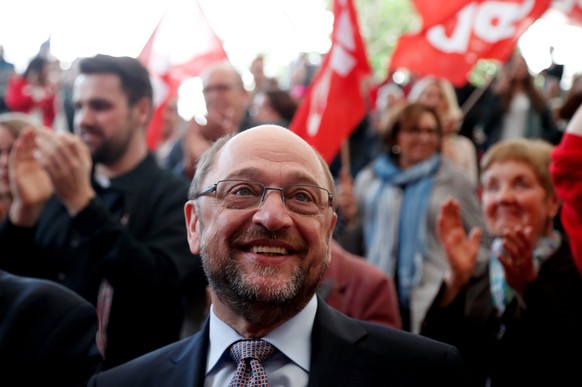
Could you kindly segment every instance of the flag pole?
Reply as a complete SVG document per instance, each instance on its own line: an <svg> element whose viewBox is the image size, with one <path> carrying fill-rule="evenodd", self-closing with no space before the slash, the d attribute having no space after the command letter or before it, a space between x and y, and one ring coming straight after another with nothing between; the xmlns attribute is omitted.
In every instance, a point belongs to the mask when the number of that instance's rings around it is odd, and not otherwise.
<svg viewBox="0 0 582 387"><path fill-rule="evenodd" d="M461 110L464 118L467 114L474 106L483 95L490 87L493 82L497 77L499 73L498 69L487 81L484 85L475 89L469 96L462 105Z"/></svg>
<svg viewBox="0 0 582 387"><path fill-rule="evenodd" d="M348 139L347 139L342 142L341 149L341 160L342 170L343 170L348 173L347 174L351 175L351 166L350 168L351 163L349 149L349 143Z"/></svg>

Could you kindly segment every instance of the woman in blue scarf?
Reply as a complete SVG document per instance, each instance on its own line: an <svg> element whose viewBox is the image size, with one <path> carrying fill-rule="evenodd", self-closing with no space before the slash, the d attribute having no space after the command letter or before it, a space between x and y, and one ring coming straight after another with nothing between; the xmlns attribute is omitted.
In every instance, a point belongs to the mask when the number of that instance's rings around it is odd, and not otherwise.
<svg viewBox="0 0 582 387"><path fill-rule="evenodd" d="M387 118L383 126L385 131L382 137L386 151L356 175L353 188L344 181L340 184L339 209L346 226L336 233L336 238L349 249L361 255L393 277L395 281L404 329L418 333L425 314L437 293L441 283L449 271L448 261L436 234L436 220L441 204L450 196L457 198L461 206L462 217L465 229L484 226L475 188L467 176L449 161L441 157L442 129L437 112L419 103L406 103ZM348 246L348 240L358 239L358 234L362 236L362 246ZM483 246L482 261L486 261L487 249Z"/></svg>

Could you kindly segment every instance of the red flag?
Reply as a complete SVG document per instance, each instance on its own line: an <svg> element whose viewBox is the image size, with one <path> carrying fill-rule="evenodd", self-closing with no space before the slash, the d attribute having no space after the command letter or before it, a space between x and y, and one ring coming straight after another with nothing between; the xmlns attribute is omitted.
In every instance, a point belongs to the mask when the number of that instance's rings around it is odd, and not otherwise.
<svg viewBox="0 0 582 387"><path fill-rule="evenodd" d="M177 95L178 87L186 80L198 75L212 63L228 59L222 43L209 24L197 0L183 0L175 3L162 18L138 57L150 72L154 89L154 99L155 111L147 132L148 147L154 151L160 139L165 106L170 99Z"/></svg>
<svg viewBox="0 0 582 387"><path fill-rule="evenodd" d="M578 1L570 0L553 0L549 10L556 11L565 17L567 23L574 26L582 27L582 2Z"/></svg>
<svg viewBox="0 0 582 387"><path fill-rule="evenodd" d="M334 0L334 24L332 36L332 45L322 64L310 86L290 125L290 129L302 137L318 151L329 164L337 154L343 141L349 136L366 114L366 104L361 88L364 77L370 74L371 70L367 58L364 43L359 33L357 17L352 0Z"/></svg>
<svg viewBox="0 0 582 387"><path fill-rule="evenodd" d="M391 58L390 69L405 68L417 75L432 75L447 79L457 86L462 86L467 82L469 73L479 59L507 60L515 48L519 38L527 29L536 20L548 9L551 0L457 0L445 7L443 2L436 2L432 0L413 0L423 22L421 32L401 36ZM455 11L453 5L458 6Z"/></svg>

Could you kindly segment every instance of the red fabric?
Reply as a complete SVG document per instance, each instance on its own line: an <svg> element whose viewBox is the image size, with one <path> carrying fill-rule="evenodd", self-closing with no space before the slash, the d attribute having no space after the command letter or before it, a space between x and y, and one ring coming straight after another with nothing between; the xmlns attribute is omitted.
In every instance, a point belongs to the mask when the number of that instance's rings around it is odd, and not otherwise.
<svg viewBox="0 0 582 387"><path fill-rule="evenodd" d="M332 45L295 115L290 125L290 129L306 140L330 163L339 151L342 143L349 136L366 114L367 109L364 96L362 92L362 81L371 71L367 58L364 43L360 35L355 9L352 0L334 0L334 26L332 36Z"/></svg>
<svg viewBox="0 0 582 387"><path fill-rule="evenodd" d="M22 76L13 76L9 81L6 92L5 98L5 102L11 111L21 112L23 113L32 114L37 110L42 121L42 124L51 129L56 115L55 102L56 104L56 95L51 87L45 87L42 91L42 95L35 97L33 95L32 86Z"/></svg>
<svg viewBox="0 0 582 387"><path fill-rule="evenodd" d="M566 132L563 137L561 143L552 150L552 161L550 165L550 170L558 197L562 200L561 217L562 224L569 237L574 260L581 274L582 272L582 137L577 135L571 134Z"/></svg>
<svg viewBox="0 0 582 387"><path fill-rule="evenodd" d="M350 253L341 247L336 241L332 239L331 248L331 261L321 284L320 293L324 298L327 304L349 316L358 319L377 323L400 329L402 325L394 283L388 275L362 257ZM325 289L325 294L321 293Z"/></svg>
<svg viewBox="0 0 582 387"><path fill-rule="evenodd" d="M582 27L582 3L576 1L564 0L556 0L552 1L551 8L549 9L557 11L563 14L566 18L566 22L574 26Z"/></svg>
<svg viewBox="0 0 582 387"><path fill-rule="evenodd" d="M405 68L417 75L432 75L447 79L456 86L461 86L467 83L469 73L479 59L507 60L515 48L519 38L535 20L539 18L549 8L550 0L456 0L452 2L439 2L432 0L414 0L415 7L423 21L422 29L417 33L404 35L399 38L389 66L391 70Z"/></svg>
<svg viewBox="0 0 582 387"><path fill-rule="evenodd" d="M228 58L221 41L209 24L200 6L197 1L180 1L170 8L161 20L137 58L148 68L153 79L155 104L156 110L148 128L147 139L149 148L154 150L160 140L164 112L166 103L176 94L179 87L184 81L197 76L213 63L229 59Z"/></svg>

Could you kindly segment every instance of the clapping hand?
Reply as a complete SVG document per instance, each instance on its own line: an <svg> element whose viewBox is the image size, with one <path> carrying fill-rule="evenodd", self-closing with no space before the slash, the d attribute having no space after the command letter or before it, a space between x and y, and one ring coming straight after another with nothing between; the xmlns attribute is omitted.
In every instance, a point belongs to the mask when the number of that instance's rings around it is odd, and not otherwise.
<svg viewBox="0 0 582 387"><path fill-rule="evenodd" d="M451 274L447 281L447 290L448 294L443 301L449 302L457 295L461 288L465 286L468 282L477 260L480 239L483 232L479 228L475 228L470 231L469 235L465 232L460 213L460 208L458 202L452 198L448 198L441 207L437 222L437 234L449 261L451 269Z"/></svg>
<svg viewBox="0 0 582 387"><path fill-rule="evenodd" d="M531 226L517 226L512 229L505 231L502 236L503 253L496 256L504 268L506 281L518 294L522 294L529 283L533 281L537 277L537 273L534 264L533 252L535 244L533 240L533 234Z"/></svg>
<svg viewBox="0 0 582 387"><path fill-rule="evenodd" d="M50 178L56 194L66 207L70 215L74 215L84 208L95 195L91 182L92 157L88 148L79 137L69 132L56 132L51 130L39 131L35 139L36 149L34 155L39 164L43 167Z"/></svg>
<svg viewBox="0 0 582 387"><path fill-rule="evenodd" d="M24 129L14 144L13 150L10 155L9 170L10 185L13 199L9 212L9 216L12 223L21 226L32 226L36 223L44 205L53 193L53 186L49 174L37 160L35 156L37 152L35 141L36 136L41 132L30 127Z"/></svg>

